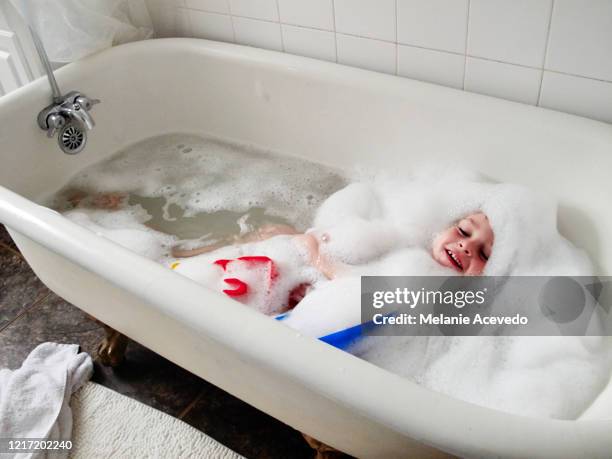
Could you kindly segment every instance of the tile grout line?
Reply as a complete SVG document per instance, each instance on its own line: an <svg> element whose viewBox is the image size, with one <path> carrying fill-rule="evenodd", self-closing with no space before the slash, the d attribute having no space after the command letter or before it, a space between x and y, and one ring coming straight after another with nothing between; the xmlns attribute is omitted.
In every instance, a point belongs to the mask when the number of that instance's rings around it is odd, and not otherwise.
<svg viewBox="0 0 612 459"><path fill-rule="evenodd" d="M539 67L534 67L521 64L513 63L480 56L467 54L466 57L469 57L489 62L498 63L521 68L526 69L535 70L539 71L544 70L548 72L563 75L584 79L588 80L597 81L604 83L612 84L612 80L608 80L587 76L572 73L549 69L543 69ZM438 51L433 49L427 48L421 48L424 49L429 49L434 51ZM411 44L406 46L412 46ZM456 52L451 54L457 54Z"/></svg>
<svg viewBox="0 0 612 459"><path fill-rule="evenodd" d="M468 50L469 34L469 23L470 15L471 1L467 0L466 28L465 44L464 51L464 62L463 77L462 90L466 91L465 90L467 71Z"/></svg>
<svg viewBox="0 0 612 459"><path fill-rule="evenodd" d="M18 320L25 315L31 310L36 307L50 295L51 295L51 291L48 290L46 293L37 299L31 304L23 309L20 313L6 324L0 328L0 333L1 333Z"/></svg>
<svg viewBox="0 0 612 459"><path fill-rule="evenodd" d="M299 28L316 30L326 32L335 32L332 30L314 26L307 26L291 22L275 21L273 20L254 17L229 13L225 13L189 8L184 8L190 11L203 12L209 14L220 16L229 16L237 18L246 19L253 21L257 21L275 24L286 25Z"/></svg>
<svg viewBox="0 0 612 459"><path fill-rule="evenodd" d="M395 0L395 75L399 76L399 46L398 37L399 35L398 30L399 26L398 11L398 4L399 0Z"/></svg>
<svg viewBox="0 0 612 459"><path fill-rule="evenodd" d="M275 0L277 13L278 17L279 30L281 43L281 48L282 52L286 52L284 43L284 39L283 34L281 17L280 12L280 7L279 0Z"/></svg>
<svg viewBox="0 0 612 459"><path fill-rule="evenodd" d="M193 24L192 15L188 12L186 12L187 19L188 31L189 37L193 37L194 34L193 29ZM178 7L179 13L177 14L185 14L179 10L186 10L183 8Z"/></svg>
<svg viewBox="0 0 612 459"><path fill-rule="evenodd" d="M178 419L183 420L184 418L194 407L203 397L206 389L202 389L194 399L179 413L177 417Z"/></svg>
<svg viewBox="0 0 612 459"><path fill-rule="evenodd" d="M335 4L335 0L331 0L332 9L333 29L334 38L335 52L335 62L338 63L338 47L337 34L336 17Z"/></svg>
<svg viewBox="0 0 612 459"><path fill-rule="evenodd" d="M555 4L555 0L551 0L551 9L548 22L547 32L543 56L540 82L538 90L538 94L536 102L536 106L541 106L541 101L543 82L549 45L550 45L550 37L552 25L552 21L554 10Z"/></svg>
<svg viewBox="0 0 612 459"><path fill-rule="evenodd" d="M228 8L228 14L230 18L230 21L232 29L233 43L237 43L235 27L234 20L234 16L232 13L231 5L231 1L229 0L225 0Z"/></svg>

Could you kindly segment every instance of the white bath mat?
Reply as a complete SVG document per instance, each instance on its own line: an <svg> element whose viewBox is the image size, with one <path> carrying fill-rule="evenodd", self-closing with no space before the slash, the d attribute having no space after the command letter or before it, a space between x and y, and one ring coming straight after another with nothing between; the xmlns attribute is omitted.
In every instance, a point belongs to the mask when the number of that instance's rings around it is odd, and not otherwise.
<svg viewBox="0 0 612 459"><path fill-rule="evenodd" d="M134 458L151 457L160 458L164 457L183 458L199 457L229 459L236 459L242 457L203 433L180 420L97 384L89 382L72 397L71 402L74 417L73 436L73 448L69 457L76 459L85 459L111 457L129 457Z"/></svg>

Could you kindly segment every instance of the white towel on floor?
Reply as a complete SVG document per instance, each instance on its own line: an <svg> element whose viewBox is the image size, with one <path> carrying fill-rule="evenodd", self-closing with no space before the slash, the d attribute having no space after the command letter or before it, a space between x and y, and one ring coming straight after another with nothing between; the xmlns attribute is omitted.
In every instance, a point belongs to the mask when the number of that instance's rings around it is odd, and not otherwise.
<svg viewBox="0 0 612 459"><path fill-rule="evenodd" d="M93 372L92 358L87 354L78 352L79 346L53 343L44 343L34 348L18 370L0 369L0 438L63 440L70 440L72 432L72 414L69 404L71 394L90 378ZM47 456L42 452L19 457L43 458ZM56 449L53 453L54 458L58 458ZM59 457L67 457L67 452Z"/></svg>

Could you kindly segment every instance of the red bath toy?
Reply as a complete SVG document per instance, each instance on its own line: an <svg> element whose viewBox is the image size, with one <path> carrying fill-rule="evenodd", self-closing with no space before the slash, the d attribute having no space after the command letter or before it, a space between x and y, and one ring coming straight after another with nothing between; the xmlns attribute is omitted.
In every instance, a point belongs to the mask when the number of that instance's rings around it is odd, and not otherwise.
<svg viewBox="0 0 612 459"><path fill-rule="evenodd" d="M220 266L225 271L227 271L227 265L232 262L239 261L244 263L248 266L253 267L259 264L268 264L268 287L269 289L272 283L278 276L278 271L273 260L266 256L245 256L235 259L219 259L214 261L213 264ZM237 278L224 279L224 282L235 288L231 289L224 289L223 292L232 297L242 296L248 293L248 285L243 281Z"/></svg>

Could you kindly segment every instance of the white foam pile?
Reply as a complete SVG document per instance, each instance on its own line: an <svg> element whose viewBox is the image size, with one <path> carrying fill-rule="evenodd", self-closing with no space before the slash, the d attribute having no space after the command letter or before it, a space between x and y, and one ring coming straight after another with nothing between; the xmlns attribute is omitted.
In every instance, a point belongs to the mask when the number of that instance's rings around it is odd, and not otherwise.
<svg viewBox="0 0 612 459"><path fill-rule="evenodd" d="M368 183L353 184L331 196L320 209L315 220L317 231L328 236L323 246L327 253L354 266L344 272L340 279L326 284L309 295L294 309L286 323L312 336L321 336L360 323L360 275L453 275L433 260L429 253L434 235L470 213L481 211L487 214L495 235L493 250L483 275L592 275L592 267L586 255L560 236L556 228L556 203L519 186L488 183L469 173L434 171L430 170L401 181L380 177ZM350 351L358 356L434 390L477 404L527 416L575 419L586 409L608 382L610 374L610 349L604 337L470 337L418 336L414 337L368 337L358 342Z"/></svg>
<svg viewBox="0 0 612 459"><path fill-rule="evenodd" d="M150 259L162 262L169 257L169 250L177 241L176 237L150 229L144 224L149 218L148 214L140 206L133 206L127 209L121 209L113 211L83 208L67 211L63 215L78 224L89 229L98 235L109 239L138 254Z"/></svg>
<svg viewBox="0 0 612 459"><path fill-rule="evenodd" d="M186 217L224 210L245 213L239 223L243 233L251 228L246 217L252 207L264 207L270 215L280 217L302 230L312 225L310 232L319 241L321 253L339 265L337 278L328 282L310 265L307 253L288 236L279 236L263 242L225 248L190 259L181 259L178 271L217 290L231 288L226 279L238 277L249 284L262 287L253 291L253 297L236 298L269 314L279 312L279 304L298 284L307 283L314 286L284 322L289 326L316 338L360 323L360 275L453 275L453 271L438 264L431 256L432 238L462 217L479 210L486 214L496 236L484 275L591 275L593 270L587 257L556 232L556 204L519 186L489 183L472 173L437 169L424 170L400 179L378 174L338 190L344 183L336 172L304 161L274 157L216 141L184 136L168 136L153 139L83 171L50 201L52 206L64 211L68 218L149 258L169 264L168 248L178 242L178 237L148 228L150 214L139 205L124 203L116 209L90 209L84 201L70 202L70 194L75 190L91 194L120 192L143 197L164 197L164 217L169 221L170 205L178 206ZM572 419L578 417L607 383L610 373L610 352L603 339L592 337L370 337L360 341L350 352L430 388L473 403L525 415ZM271 265L250 266L233 261L222 271L213 262L218 259L234 260L242 256L269 256L281 273L276 290L265 287L271 275Z"/></svg>

